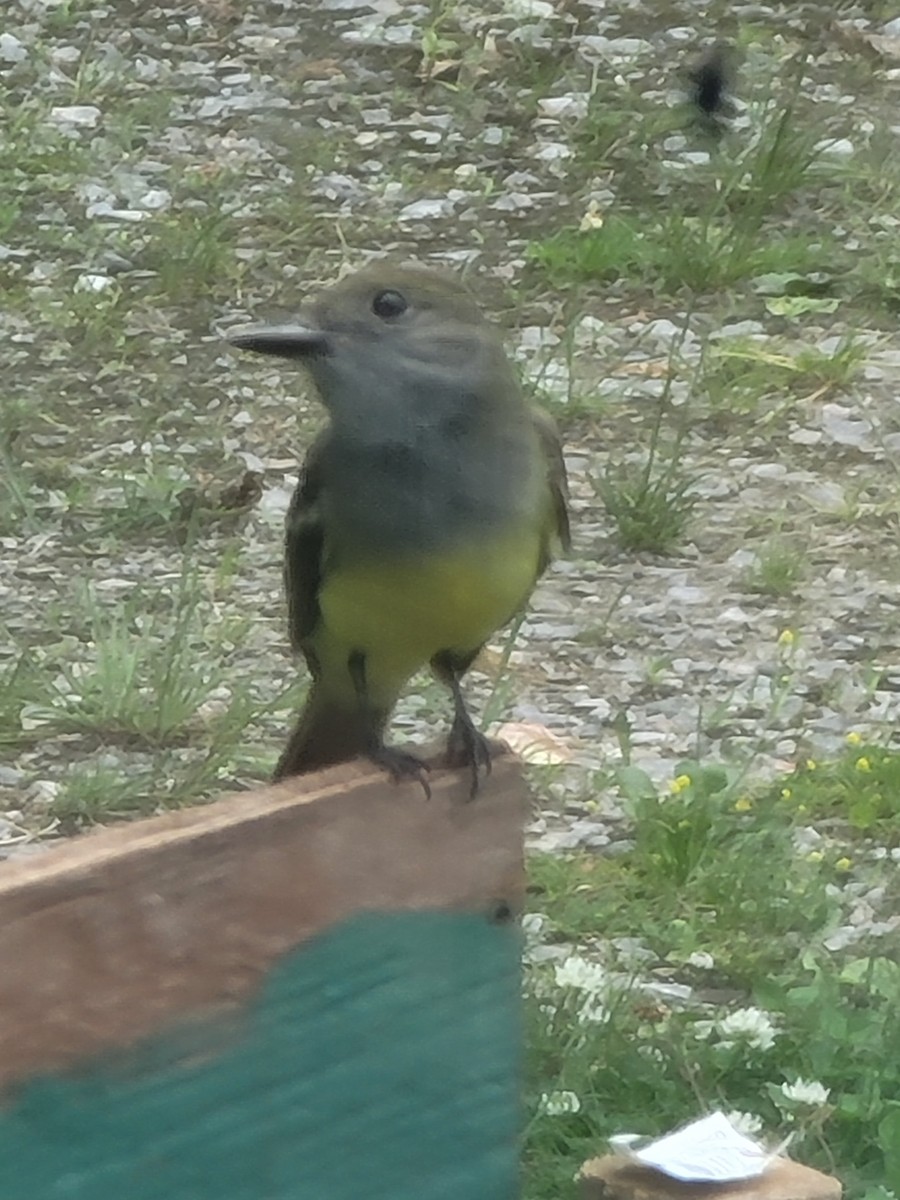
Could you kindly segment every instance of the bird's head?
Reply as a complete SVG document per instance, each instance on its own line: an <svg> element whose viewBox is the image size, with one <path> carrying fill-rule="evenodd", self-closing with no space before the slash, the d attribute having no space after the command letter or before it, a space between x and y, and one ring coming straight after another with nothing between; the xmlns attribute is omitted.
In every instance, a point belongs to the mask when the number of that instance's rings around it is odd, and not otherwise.
<svg viewBox="0 0 900 1200"><path fill-rule="evenodd" d="M316 297L298 323L242 327L226 334L230 343L238 348L301 361L311 374L335 423L355 424L365 408L370 422L372 406L377 406L387 418L391 409L407 411L412 406L419 421L451 415L447 410L484 402L486 396L502 398L519 393L497 331L487 322L463 284L451 275L419 266L377 263L346 277Z"/></svg>

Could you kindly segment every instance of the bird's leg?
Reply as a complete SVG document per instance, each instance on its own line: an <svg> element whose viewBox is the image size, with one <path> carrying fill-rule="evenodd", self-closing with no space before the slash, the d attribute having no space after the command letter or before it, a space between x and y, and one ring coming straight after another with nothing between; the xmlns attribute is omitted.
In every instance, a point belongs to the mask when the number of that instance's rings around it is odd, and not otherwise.
<svg viewBox="0 0 900 1200"><path fill-rule="evenodd" d="M454 768L467 767L471 772L470 799L474 799L480 787L480 772L483 767L487 776L492 770L492 757L495 747L476 727L467 710L462 692L459 672L444 663L442 673L451 691L454 703L454 716L449 735L444 760L447 766Z"/></svg>
<svg viewBox="0 0 900 1200"><path fill-rule="evenodd" d="M372 718L372 707L369 700L365 666L365 654L360 651L353 651L348 658L348 667L361 713L368 725L366 755L374 764L388 771L396 782L408 779L416 779L424 790L426 799L430 799L431 791L427 776L429 768L423 760L410 753L394 747L387 746L384 742L380 722Z"/></svg>

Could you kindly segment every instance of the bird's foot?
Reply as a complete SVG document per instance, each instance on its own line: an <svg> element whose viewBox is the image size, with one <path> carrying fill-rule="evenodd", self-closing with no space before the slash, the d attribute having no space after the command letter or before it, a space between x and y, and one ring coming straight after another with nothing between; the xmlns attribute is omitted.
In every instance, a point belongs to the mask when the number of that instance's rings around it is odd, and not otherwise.
<svg viewBox="0 0 900 1200"><path fill-rule="evenodd" d="M408 752L392 747L381 745L369 751L368 756L373 763L387 771L396 782L411 780L417 781L423 789L427 801L431 798L431 790L428 778L429 767L423 760Z"/></svg>
<svg viewBox="0 0 900 1200"><path fill-rule="evenodd" d="M485 775L490 775L492 768L492 758L500 754L503 750L502 744L489 739L478 730L470 720L455 720L451 729L445 751L440 761L441 765L453 769L469 768L471 775L469 799L474 799L480 787L482 768Z"/></svg>

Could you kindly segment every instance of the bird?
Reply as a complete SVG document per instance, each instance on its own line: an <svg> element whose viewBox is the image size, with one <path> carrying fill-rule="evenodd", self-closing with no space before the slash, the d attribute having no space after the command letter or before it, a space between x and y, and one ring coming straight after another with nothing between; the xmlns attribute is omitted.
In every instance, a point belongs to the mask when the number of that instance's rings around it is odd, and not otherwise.
<svg viewBox="0 0 900 1200"><path fill-rule="evenodd" d="M309 447L286 515L284 578L291 646L304 657L312 679L304 707L274 770L275 781L364 756L398 780L417 779L429 797L428 762L384 740L390 715L408 680L427 663L453 696L453 719L440 765L469 771L472 798L491 767L492 746L468 713L460 681L487 640L522 610L556 549L570 546L567 479L561 444L553 419L526 401L498 329L486 319L466 286L454 274L415 263L380 261L348 274L316 296L299 322L236 328L225 334L232 346L301 363L311 377L328 421Z"/></svg>
<svg viewBox="0 0 900 1200"><path fill-rule="evenodd" d="M734 105L728 94L733 86L734 69L732 48L725 42L716 42L704 52L687 73L690 86L689 96L702 122L709 126L718 128L722 119L734 116Z"/></svg>

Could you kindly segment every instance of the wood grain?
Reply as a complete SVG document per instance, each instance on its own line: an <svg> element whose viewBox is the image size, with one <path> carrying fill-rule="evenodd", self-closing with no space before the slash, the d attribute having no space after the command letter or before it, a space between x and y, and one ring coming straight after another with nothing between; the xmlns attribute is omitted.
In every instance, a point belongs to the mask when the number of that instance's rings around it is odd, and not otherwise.
<svg viewBox="0 0 900 1200"><path fill-rule="evenodd" d="M761 1176L748 1180L721 1184L680 1182L648 1168L638 1166L616 1155L611 1155L586 1162L579 1176L580 1194L583 1200L840 1200L842 1189L838 1180L795 1162L780 1158Z"/></svg>
<svg viewBox="0 0 900 1200"><path fill-rule="evenodd" d="M227 797L211 805L90 834L37 859L6 865L0 874L0 1085L4 1089L38 1074L63 1072L86 1059L128 1046L183 1019L239 1007L253 997L275 962L311 937L356 913L448 910L506 914L519 912L523 894L522 838L524 786L513 759L501 757L475 802L467 801L468 780L455 773L435 774L430 802L417 784L394 784L380 773L353 763L256 792Z"/></svg>

